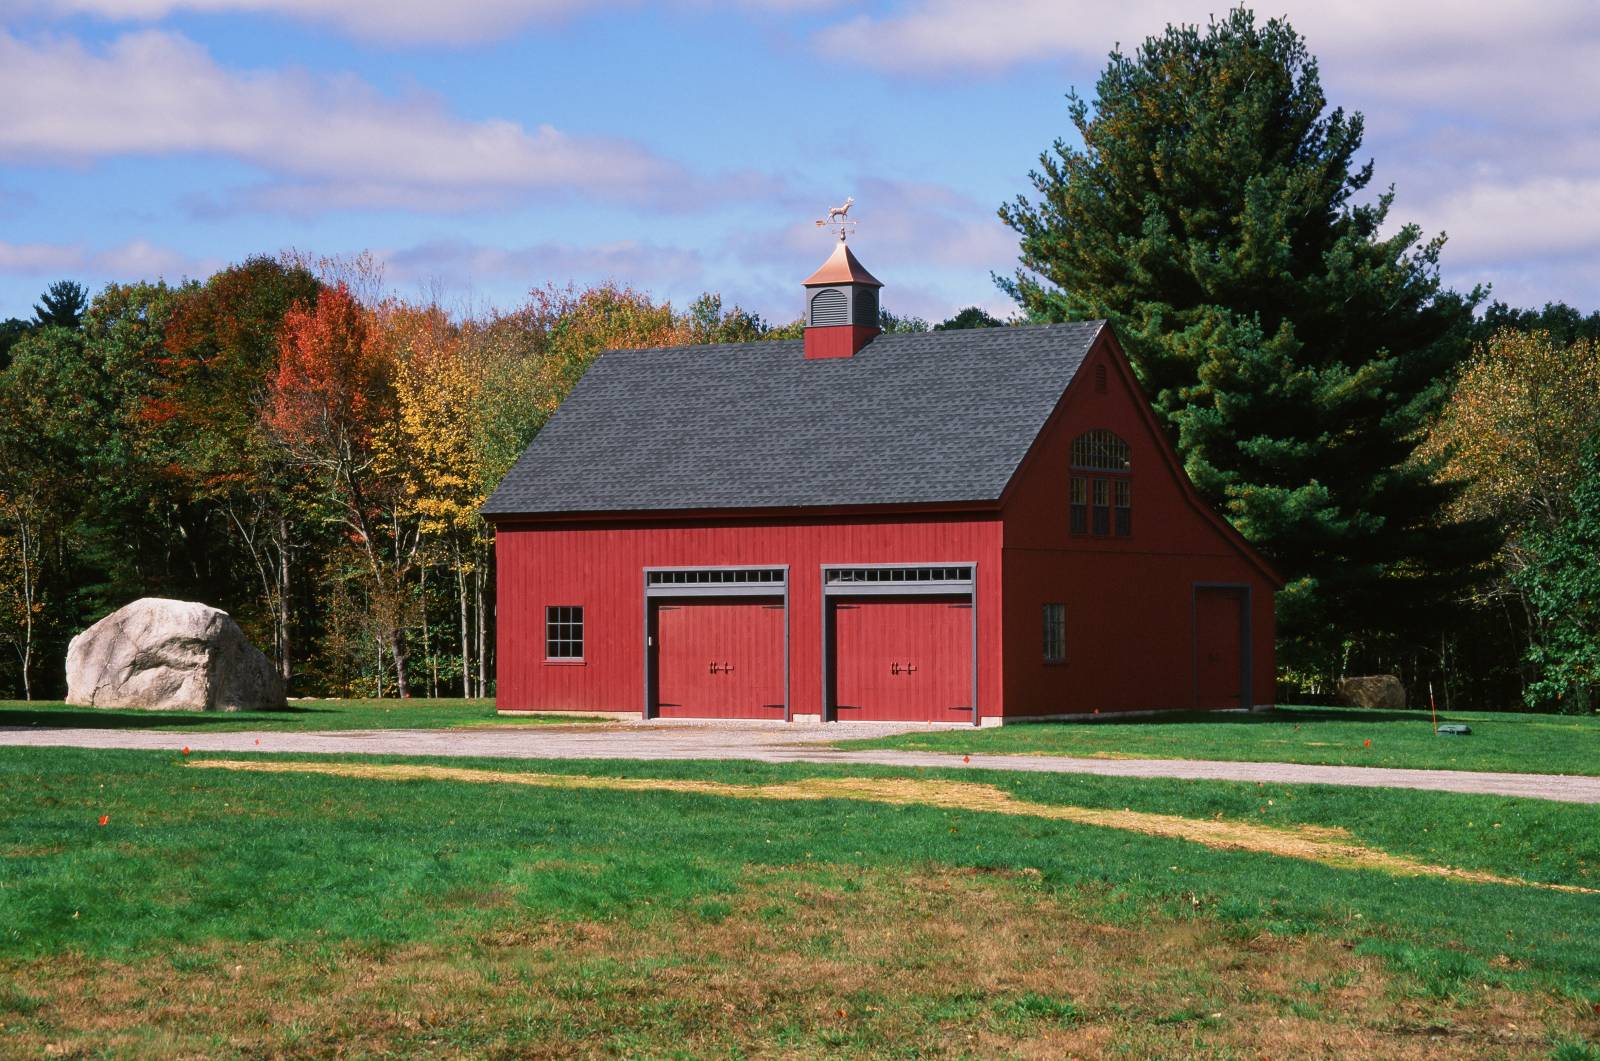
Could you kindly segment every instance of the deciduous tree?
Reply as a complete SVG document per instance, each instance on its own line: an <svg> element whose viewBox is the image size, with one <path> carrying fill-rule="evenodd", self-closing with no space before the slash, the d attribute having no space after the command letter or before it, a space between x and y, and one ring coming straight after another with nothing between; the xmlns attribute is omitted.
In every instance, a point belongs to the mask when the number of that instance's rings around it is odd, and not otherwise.
<svg viewBox="0 0 1600 1061"><path fill-rule="evenodd" d="M415 544L387 520L393 509L384 492L388 486L374 472L376 435L394 412L393 360L371 310L357 302L343 283L321 289L313 305L298 304L284 317L276 375L271 379L263 412L264 426L292 460L323 475L330 497L336 500L351 543L363 558L369 580L369 601L383 649L390 654L400 696L410 696L404 628L407 619L405 573Z"/></svg>

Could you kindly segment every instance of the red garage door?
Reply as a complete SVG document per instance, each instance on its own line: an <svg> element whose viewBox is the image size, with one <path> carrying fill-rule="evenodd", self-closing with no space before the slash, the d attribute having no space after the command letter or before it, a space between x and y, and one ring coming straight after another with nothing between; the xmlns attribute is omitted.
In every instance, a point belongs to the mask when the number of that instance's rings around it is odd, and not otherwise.
<svg viewBox="0 0 1600 1061"><path fill-rule="evenodd" d="M1240 588L1197 588L1195 600L1195 651L1196 704L1201 710L1244 707L1243 623L1244 593Z"/></svg>
<svg viewBox="0 0 1600 1061"><path fill-rule="evenodd" d="M972 720L972 607L967 601L930 598L926 599L841 602L834 605L835 709L839 720L903 720L961 722Z"/></svg>
<svg viewBox="0 0 1600 1061"><path fill-rule="evenodd" d="M686 601L657 605L657 712L660 717L784 718L784 609L781 603Z"/></svg>

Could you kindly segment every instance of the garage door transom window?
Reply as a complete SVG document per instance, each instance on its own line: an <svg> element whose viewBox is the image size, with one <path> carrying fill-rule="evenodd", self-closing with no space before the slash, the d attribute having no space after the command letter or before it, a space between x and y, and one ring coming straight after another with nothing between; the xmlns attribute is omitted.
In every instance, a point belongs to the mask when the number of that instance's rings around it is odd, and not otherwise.
<svg viewBox="0 0 1600 1061"><path fill-rule="evenodd" d="M581 661L584 657L584 615L582 606L546 606L546 660Z"/></svg>
<svg viewBox="0 0 1600 1061"><path fill-rule="evenodd" d="M1130 537L1132 528L1131 463L1129 445L1112 431L1095 429L1084 433L1074 440L1071 453L1072 474L1070 484L1070 532L1075 535Z"/></svg>

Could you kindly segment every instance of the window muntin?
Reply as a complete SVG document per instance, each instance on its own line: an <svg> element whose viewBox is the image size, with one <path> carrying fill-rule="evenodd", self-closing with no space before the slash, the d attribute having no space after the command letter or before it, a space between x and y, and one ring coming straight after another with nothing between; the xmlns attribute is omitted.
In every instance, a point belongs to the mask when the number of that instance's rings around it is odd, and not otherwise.
<svg viewBox="0 0 1600 1061"><path fill-rule="evenodd" d="M1078 436L1073 442L1071 450L1072 475L1070 481L1069 529L1072 535L1131 537L1132 522L1130 446L1115 433L1104 429L1093 429Z"/></svg>
<svg viewBox="0 0 1600 1061"><path fill-rule="evenodd" d="M1066 659L1066 606L1061 603L1047 603L1042 606L1043 634L1042 644L1043 650L1043 663L1064 663Z"/></svg>
<svg viewBox="0 0 1600 1061"><path fill-rule="evenodd" d="M1102 429L1093 429L1082 434L1073 442L1071 459L1073 467L1090 470L1126 472L1131 470L1130 452L1128 444L1113 432Z"/></svg>
<svg viewBox="0 0 1600 1061"><path fill-rule="evenodd" d="M546 660L584 660L584 615L582 606L546 606Z"/></svg>

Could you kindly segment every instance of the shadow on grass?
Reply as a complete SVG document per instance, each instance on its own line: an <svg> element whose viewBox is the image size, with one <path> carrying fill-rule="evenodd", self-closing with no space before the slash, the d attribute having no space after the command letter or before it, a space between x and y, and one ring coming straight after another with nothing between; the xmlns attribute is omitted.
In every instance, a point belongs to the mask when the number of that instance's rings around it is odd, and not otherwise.
<svg viewBox="0 0 1600 1061"><path fill-rule="evenodd" d="M202 729L220 727L237 728L240 722L256 721L267 722L305 719L309 720L319 716L335 716L346 713L334 709L291 707L286 710L242 712L133 711L109 709L7 709L0 712L0 730L33 728L146 729L154 726Z"/></svg>
<svg viewBox="0 0 1600 1061"><path fill-rule="evenodd" d="M1381 710L1360 708L1308 707L1244 713L1226 713L1195 711L1176 712L1134 717L1120 717L1113 713L1094 717L1092 725L1129 727L1197 723L1215 726L1219 724L1274 725L1328 722L1413 722L1430 719L1428 712L1420 710Z"/></svg>

